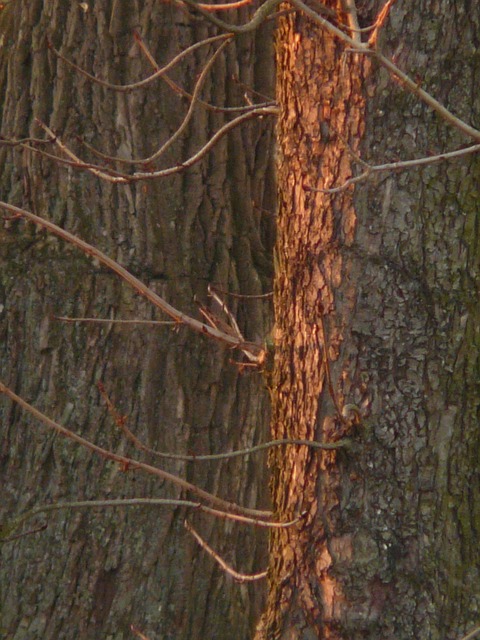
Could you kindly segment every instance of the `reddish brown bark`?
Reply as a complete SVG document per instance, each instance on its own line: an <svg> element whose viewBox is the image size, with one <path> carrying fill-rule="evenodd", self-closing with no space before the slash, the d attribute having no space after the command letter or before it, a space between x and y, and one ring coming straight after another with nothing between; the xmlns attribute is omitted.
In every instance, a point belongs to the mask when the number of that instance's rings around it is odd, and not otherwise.
<svg viewBox="0 0 480 640"><path fill-rule="evenodd" d="M322 194L314 189L327 189L351 176L351 155L346 146L357 152L364 129L364 98L362 92L362 62L356 57L345 55L343 47L309 20L297 15L282 19L277 37L278 97L280 109L277 133L280 146L278 159L279 203L275 301L276 318L275 365L271 391L273 408L272 427L273 436L335 441L348 434L347 426L337 413L334 402L343 405L343 396L331 398L327 389L325 359L333 362L338 359L347 326L350 302L343 292L343 300L336 299L336 290L348 276L349 266L344 249L352 245L356 221L351 189L337 195ZM340 454L333 452L320 454L305 447L291 446L270 456L273 475L272 491L275 505L282 517L290 519L302 515L299 525L272 535L273 562L268 612L263 621L265 630L257 637L301 637L306 630L328 637L336 637L330 626L342 605L342 593L331 573L332 560L326 540L338 507L338 467ZM348 543L339 542L338 553L348 553Z"/></svg>

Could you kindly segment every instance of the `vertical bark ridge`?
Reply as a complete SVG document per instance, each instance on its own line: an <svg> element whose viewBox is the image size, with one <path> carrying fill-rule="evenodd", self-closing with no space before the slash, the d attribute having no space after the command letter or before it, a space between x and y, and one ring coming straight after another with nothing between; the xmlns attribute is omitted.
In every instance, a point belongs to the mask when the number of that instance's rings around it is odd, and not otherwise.
<svg viewBox="0 0 480 640"><path fill-rule="evenodd" d="M277 94L280 110L277 132L279 148L277 163L279 191L278 233L276 251L275 312L275 361L271 393L273 410L272 427L273 436L334 441L345 435L344 423L337 413L326 383L325 358L333 364L339 357L349 310L348 294L342 293L345 299L337 300L336 290L348 276L349 264L342 250L353 243L356 221L351 189L334 195L314 191L334 187L351 176L351 156L347 144L356 153L364 130L364 100L361 89L362 64L357 57L344 53L343 47L303 16L291 15L282 19L277 33ZM258 638L291 638L314 636L336 638L335 622L342 604L342 591L331 573L332 557L327 540L335 531L335 511L338 506L339 455L333 452L317 453L306 447L288 447L272 454L272 491L275 507L284 519L302 516L297 526L274 533L271 540L272 560L268 609L259 627ZM335 398L342 405L342 397Z"/></svg>

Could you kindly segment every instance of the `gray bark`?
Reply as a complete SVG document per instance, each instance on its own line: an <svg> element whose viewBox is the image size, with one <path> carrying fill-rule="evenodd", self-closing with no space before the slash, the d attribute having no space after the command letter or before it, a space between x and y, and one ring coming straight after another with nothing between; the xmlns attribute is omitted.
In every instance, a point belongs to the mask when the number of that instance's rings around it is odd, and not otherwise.
<svg viewBox="0 0 480 640"><path fill-rule="evenodd" d="M352 155L346 144L371 164L427 156L470 143L366 58L343 53L344 46L306 19L297 15L282 18L277 41L279 120L279 202L276 285L277 345L272 383L272 429L275 437L304 437L334 441L346 436L353 439L353 448L339 453L314 453L303 447L272 454L274 505L283 517L304 513L300 526L272 535L270 589L267 610L258 629L257 638L402 639L459 639L478 622L480 595L478 530L480 505L478 412L479 408L478 201L479 159L474 157L395 174L385 174L334 196L307 190L336 187L352 175ZM471 3L425 1L393 4L377 46L426 89L467 123L479 126L478 6ZM359 425L341 420L326 384L325 352L329 360L337 403L357 407L362 417ZM359 3L361 26L369 26L384 2Z"/></svg>
<svg viewBox="0 0 480 640"><path fill-rule="evenodd" d="M265 440L269 411L267 398L259 373L242 374L228 361L237 356L184 329L61 323L53 315L133 319L164 319L111 274L71 248L20 221L12 221L0 229L0 291L1 379L41 411L78 433L116 452L138 455L120 433L95 387L100 380L129 428L150 447L178 453L217 453ZM129 638L131 623L151 638L247 638L260 611L265 587L260 583L239 586L224 574L182 528L186 510L166 507L50 513L46 530L3 544L0 571L0 636L13 639ZM268 155L271 123L252 123L220 142L208 158L188 171L162 181L114 187L89 174L18 149L0 147L0 197L49 219L105 251L181 310L198 315L194 297L205 303L208 282L235 292L258 294L270 290L273 219L262 210L273 207ZM207 27L184 10L149 0L131 3L97 1L85 13L77 2L18 0L1 13L3 46L0 52L1 133L5 138L44 137L33 119L40 118L85 159L96 161L78 140L78 136L104 153L129 157L148 156L177 129L189 103L159 81L139 92L119 95L91 83L56 58L46 45L47 37L61 53L91 73L115 83L130 83L153 72L131 37L136 28L160 65L210 32ZM38 504L67 500L142 496L187 498L175 487L104 461L51 433L5 399L0 398L2 522ZM265 33L233 43L217 63L201 97L218 105L242 104L243 89L231 77L266 94L272 93L268 38ZM268 507L264 464L258 456L221 463L162 463L163 467L225 498L253 507ZM189 516L207 541L241 572L262 571L266 562L266 532L194 514ZM175 165L201 147L228 116L198 107L193 126L159 166ZM272 324L268 301L229 301L247 338L261 340ZM171 77L190 92L208 57L206 47L187 57ZM257 53L265 63L260 69L250 64Z"/></svg>

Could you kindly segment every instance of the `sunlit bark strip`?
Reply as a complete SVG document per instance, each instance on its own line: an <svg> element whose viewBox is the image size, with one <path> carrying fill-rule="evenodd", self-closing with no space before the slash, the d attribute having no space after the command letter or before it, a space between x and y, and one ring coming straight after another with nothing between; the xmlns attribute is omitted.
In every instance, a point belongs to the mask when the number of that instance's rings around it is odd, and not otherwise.
<svg viewBox="0 0 480 640"><path fill-rule="evenodd" d="M275 293L276 332L275 363L272 384L272 436L334 441L344 436L349 427L340 414L344 401L334 379L328 380L325 362L339 360L348 315L348 300L337 301L334 294L349 270L342 249L353 244L356 222L350 189L334 195L320 191L350 177L352 157L343 140L357 153L364 128L363 117L365 101L361 93L364 58L344 55L338 40L308 18L297 15L282 17L277 36L277 100L280 110L277 129L279 145L278 168L279 200ZM306 511L306 517L288 532L277 532L271 538L270 590L267 610L258 628L257 639L314 637L341 639L335 628L346 598L332 571L333 563L329 548L330 537L335 535L333 517L338 501L340 474L337 452L324 452L314 456L308 449L271 452L273 506L283 518ZM303 189L306 183L319 191Z"/></svg>

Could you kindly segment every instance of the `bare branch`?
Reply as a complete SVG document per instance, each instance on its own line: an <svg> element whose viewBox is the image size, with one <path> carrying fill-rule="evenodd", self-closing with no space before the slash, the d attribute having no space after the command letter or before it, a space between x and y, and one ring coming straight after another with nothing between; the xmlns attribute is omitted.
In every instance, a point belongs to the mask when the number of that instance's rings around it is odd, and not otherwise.
<svg viewBox="0 0 480 640"><path fill-rule="evenodd" d="M153 74L142 80L134 83L123 85L114 84L99 78L91 74L61 54L54 46L49 43L49 47L55 54L62 61L92 82L113 91L125 93L129 93L147 86L155 80L160 78L165 74L189 54L206 45L210 45L216 42L228 40L232 37L230 34L220 34L195 43L180 53L164 66L156 70Z"/></svg>
<svg viewBox="0 0 480 640"><path fill-rule="evenodd" d="M390 10L392 6L397 0L387 0L384 6L378 14L373 27L373 31L369 38L368 43L370 47L376 47L378 36L380 30L383 26L389 14Z"/></svg>
<svg viewBox="0 0 480 640"><path fill-rule="evenodd" d="M177 322L187 326L196 332L207 336L223 343L233 348L246 349L249 353L253 353L256 358L262 359L264 350L262 346L251 343L241 343L236 337L222 332L187 315L176 309L120 265L98 249L51 222L44 219L32 213L4 202L0 202L0 207L13 213L17 217L23 217L44 228L55 235L76 246L87 255L92 257L115 273L154 305Z"/></svg>
<svg viewBox="0 0 480 640"><path fill-rule="evenodd" d="M201 5L193 0L181 0L182 3L185 4L194 9L205 17L209 21L230 34L243 34L253 31L259 27L261 23L265 21L269 14L271 13L281 4L282 0L267 0L258 8L253 17L249 22L243 25L237 25L224 22L204 9L203 9Z"/></svg>
<svg viewBox="0 0 480 640"><path fill-rule="evenodd" d="M461 638L461 640L472 640L478 636L479 634L480 636L480 626L478 626L475 628L470 632L466 635Z"/></svg>
<svg viewBox="0 0 480 640"><path fill-rule="evenodd" d="M418 97L440 115L440 117L465 134L475 140L480 141L480 131L469 125L451 112L432 96L423 89L389 59L374 49L370 48L369 44L360 43L346 34L312 9L301 0L290 0L291 4L298 9L301 10L313 20L342 41L352 47L352 53L360 53L371 56L385 68L405 86L412 93ZM188 2L192 0L184 0Z"/></svg>
<svg viewBox="0 0 480 640"><path fill-rule="evenodd" d="M293 445L296 446L306 446L314 449L327 450L347 449L351 447L352 441L346 438L334 442L326 443L301 439L278 439L252 446L248 448L215 454L194 455L161 452L153 449L144 444L126 425L126 417L120 414L109 397L102 382L98 382L97 386L116 424L137 449L146 453L162 459L168 459L184 461L197 462L221 460L225 460L245 456L279 446ZM335 395L330 380L330 391L336 404ZM343 411L336 405L339 416L343 416Z"/></svg>
<svg viewBox="0 0 480 640"><path fill-rule="evenodd" d="M349 29L352 35L351 36L356 42L361 43L361 30L359 26L356 5L354 0L342 0L342 7L347 16L348 24Z"/></svg>
<svg viewBox="0 0 480 640"><path fill-rule="evenodd" d="M378 165L370 165L362 160L362 165L367 167L365 171L358 175L347 180L341 185L337 187L326 189L313 188L307 185L303 185L306 191L318 192L332 194L340 192L355 184L365 180L377 173L386 172L392 172L409 169L421 166L427 166L442 161L450 160L474 153L480 152L480 144L476 144L462 149L406 161L400 161Z"/></svg>
<svg viewBox="0 0 480 640"><path fill-rule="evenodd" d="M196 510L220 518L257 526L265 528L281 528L293 526L298 520L282 523L261 520L211 508L201 503L183 499L141 498L128 498L126 499L106 499L64 502L44 505L32 508L14 519L0 524L0 542L5 543L44 530L47 525L41 525L32 530L15 535L13 535L25 522L38 515L61 510L92 509L98 508L102 509L109 508L142 507L174 506Z"/></svg>
<svg viewBox="0 0 480 640"><path fill-rule="evenodd" d="M260 519L270 518L273 514L269 511L256 510L240 506L222 499L177 476L157 467L152 466L134 459L116 454L95 444L71 431L53 420L28 403L0 381L0 391L37 419L54 431L104 458L118 463L125 471L138 469L172 483L193 494L226 512Z"/></svg>
<svg viewBox="0 0 480 640"><path fill-rule="evenodd" d="M226 296L241 299L257 299L270 298L273 296L273 292L269 292L262 294L245 294L235 293L223 290L216 286L210 285L212 289Z"/></svg>
<svg viewBox="0 0 480 640"><path fill-rule="evenodd" d="M225 113L245 112L252 109L271 106L275 104L274 100L270 99L255 92L251 89L250 90L266 102L258 103L253 105L249 104L243 106L233 107L221 107L207 102L199 98L197 100L198 104L211 111ZM159 70L160 68L145 44L139 33L135 31L134 33L135 39L140 49L155 70ZM192 95L174 82L168 75L164 74L162 79L173 91L190 100L192 99ZM93 151L99 155L102 155L94 149ZM88 149L90 147L86 145Z"/></svg>
<svg viewBox="0 0 480 640"><path fill-rule="evenodd" d="M210 12L222 11L243 8L241 7L247 6L252 3L253 0L238 0L230 3L216 4L212 4L200 3L197 5L204 10Z"/></svg>
<svg viewBox="0 0 480 640"><path fill-rule="evenodd" d="M91 172L94 175L108 182L122 184L165 177L177 173L181 172L199 162L217 143L221 138L234 128L253 118L275 115L278 113L278 108L274 106L256 108L244 113L222 126L198 152L180 164L163 170L144 172L135 172L131 174L120 173L111 169L83 161L70 150L47 125L36 118L36 121L57 145L61 151L71 159L69 160L46 153L39 149L28 145L22 147L51 159L58 164L62 164Z"/></svg>
<svg viewBox="0 0 480 640"><path fill-rule="evenodd" d="M241 583L259 580L265 578L268 572L266 571L255 574L243 574L238 572L228 565L225 560L206 543L200 535L186 519L184 525L186 529L194 538L203 549L221 566L224 571L230 575L237 581Z"/></svg>
<svg viewBox="0 0 480 640"><path fill-rule="evenodd" d="M143 320L128 320L116 319L98 318L76 317L53 316L53 319L69 323L93 323L108 324L131 325L140 325L163 326L178 326L178 323L174 321L165 321Z"/></svg>
<svg viewBox="0 0 480 640"><path fill-rule="evenodd" d="M230 36L227 42L223 42L220 46L214 53L204 67L195 85L189 108L183 121L176 131L158 150L148 157L136 159L129 159L113 156L101 155L110 162L117 162L134 165L135 164L148 165L159 159L167 150L184 132L192 118L194 110L198 103L198 96L202 88L208 74L215 61L220 54L230 42Z"/></svg>
<svg viewBox="0 0 480 640"><path fill-rule="evenodd" d="M130 630L141 640L151 640L132 624L131 626L130 624Z"/></svg>

